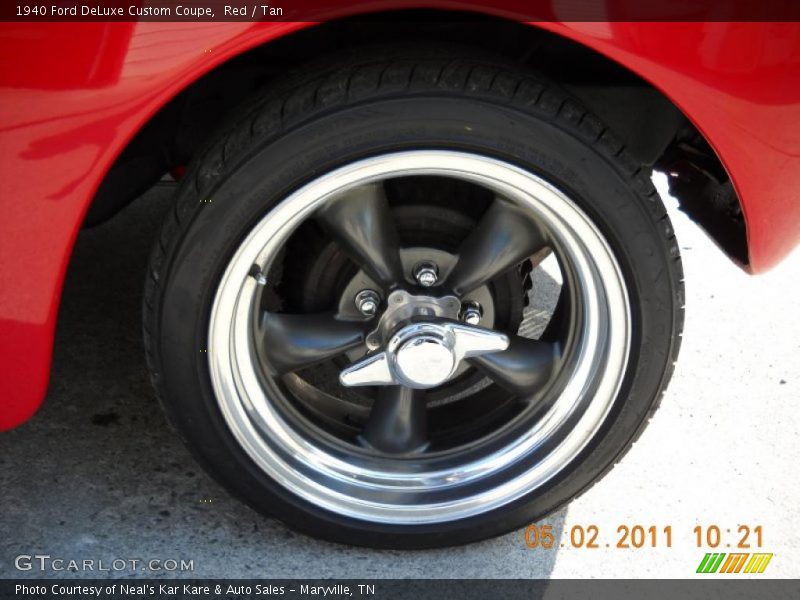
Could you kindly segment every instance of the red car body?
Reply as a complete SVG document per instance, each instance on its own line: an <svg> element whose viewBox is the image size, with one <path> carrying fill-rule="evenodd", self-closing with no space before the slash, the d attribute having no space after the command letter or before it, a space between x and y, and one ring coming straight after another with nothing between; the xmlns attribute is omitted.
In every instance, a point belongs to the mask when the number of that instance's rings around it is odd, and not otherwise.
<svg viewBox="0 0 800 600"><path fill-rule="evenodd" d="M314 24L305 22L227 23L122 22L52 23L0 23L0 207L0 430L22 423L36 411L46 392L61 288L73 245L84 216L102 179L128 142L161 107L199 77L242 52ZM532 24L590 47L645 79L678 106L712 145L730 176L740 199L747 229L749 271L761 272L775 264L796 245L800 232L800 23L652 22L541 22ZM486 13L485 7L460 5Z"/></svg>

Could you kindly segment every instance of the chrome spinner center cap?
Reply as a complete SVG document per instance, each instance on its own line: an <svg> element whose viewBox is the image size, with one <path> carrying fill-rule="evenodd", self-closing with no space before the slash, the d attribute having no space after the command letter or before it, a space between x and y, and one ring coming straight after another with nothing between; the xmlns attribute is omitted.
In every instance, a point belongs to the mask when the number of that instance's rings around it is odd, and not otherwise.
<svg viewBox="0 0 800 600"><path fill-rule="evenodd" d="M346 386L385 385L400 385L420 389L436 387L450 379L457 370L462 359L507 349L510 339L504 334L447 320L407 324L393 335L382 352L370 355L340 372L340 382Z"/></svg>
<svg viewBox="0 0 800 600"><path fill-rule="evenodd" d="M458 366L458 362L451 346L447 344L447 340L435 335L423 334L416 335L401 343L394 356L395 374L405 383L413 387L431 387L442 384L451 376Z"/></svg>

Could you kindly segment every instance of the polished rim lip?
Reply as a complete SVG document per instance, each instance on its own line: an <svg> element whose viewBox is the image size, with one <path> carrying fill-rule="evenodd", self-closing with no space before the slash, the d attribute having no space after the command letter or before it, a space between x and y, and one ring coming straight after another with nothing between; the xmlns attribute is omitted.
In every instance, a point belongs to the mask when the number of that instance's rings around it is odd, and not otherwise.
<svg viewBox="0 0 800 600"><path fill-rule="evenodd" d="M566 195L542 179L511 164L481 155L450 151L422 150L387 154L359 161L325 174L290 195L266 215L239 246L222 277L212 307L209 331L208 360L213 390L230 431L255 463L278 483L310 503L347 517L391 524L415 524L434 523L469 517L506 505L542 485L569 464L595 435L615 401L625 373L630 349L631 320L629 303L622 273L607 242L586 215ZM342 190L382 179L411 175L438 175L465 179L484 186L528 209L551 234L579 280L585 315L576 367L558 399L543 418L523 436L498 451L453 470L411 473L384 472L361 468L323 451L290 427L267 398L256 371L251 331L253 301L257 292L255 280L248 276L254 263L265 268L296 226L311 215L326 201ZM537 450L571 417L590 389L595 395L562 441L538 462L499 485L474 494L442 502L388 503L359 497L357 493L409 492L418 496L426 491L449 488L496 475ZM599 344L604 342L604 352L595 352ZM327 480L339 489L324 484Z"/></svg>

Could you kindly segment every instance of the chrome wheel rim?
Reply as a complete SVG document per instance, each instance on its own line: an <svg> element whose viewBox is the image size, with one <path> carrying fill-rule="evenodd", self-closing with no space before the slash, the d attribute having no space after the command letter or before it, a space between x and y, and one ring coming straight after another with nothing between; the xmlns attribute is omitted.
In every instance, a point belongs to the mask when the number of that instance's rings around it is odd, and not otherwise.
<svg viewBox="0 0 800 600"><path fill-rule="evenodd" d="M230 431L255 464L277 483L309 503L350 518L399 525L438 523L466 518L497 509L541 487L573 461L599 431L617 397L627 367L631 329L629 301L621 271L608 242L582 209L559 189L539 177L508 163L476 154L427 150L386 154L352 163L319 177L282 200L260 220L235 251L219 283L211 310L208 337L208 363L213 391ZM530 426L479 455L451 453L448 459L425 460L412 453L394 460L383 457L359 460L345 450L337 450L294 426L271 399L278 393L279 378L266 377L257 358L254 323L259 317L259 286L286 240L304 220L315 217L336 198L386 179L410 176L441 176L464 180L487 188L544 231L569 276L578 311L570 359L560 368L557 394Z"/></svg>

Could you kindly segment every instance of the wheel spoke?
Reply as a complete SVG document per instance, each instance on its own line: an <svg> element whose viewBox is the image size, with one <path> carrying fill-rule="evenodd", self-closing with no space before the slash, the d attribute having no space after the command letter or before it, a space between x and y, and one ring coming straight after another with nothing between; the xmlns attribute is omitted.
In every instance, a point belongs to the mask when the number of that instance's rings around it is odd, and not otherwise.
<svg viewBox="0 0 800 600"><path fill-rule="evenodd" d="M423 449L427 442L427 411L424 391L401 386L389 386L381 388L373 406L363 433L363 439L370 446L384 452L402 454Z"/></svg>
<svg viewBox="0 0 800 600"><path fill-rule="evenodd" d="M514 335L507 350L468 359L469 362L482 370L499 385L517 395L526 395L535 391L546 383L550 377L561 356L561 344L543 342Z"/></svg>
<svg viewBox="0 0 800 600"><path fill-rule="evenodd" d="M361 268L377 282L389 288L403 280L403 272L398 250L399 244L396 230L391 218L387 201L382 184L375 183L361 186L330 202L319 212L318 216L322 224Z"/></svg>
<svg viewBox="0 0 800 600"><path fill-rule="evenodd" d="M272 368L281 374L333 357L364 343L366 326L366 321L351 321L337 320L332 313L304 314L287 314L264 312L261 318L261 340L264 352Z"/></svg>
<svg viewBox="0 0 800 600"><path fill-rule="evenodd" d="M446 283L456 294L463 295L483 285L547 245L545 238L530 217L523 210L500 198L496 198L477 226L461 244L458 262L448 277Z"/></svg>

